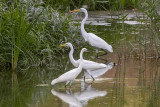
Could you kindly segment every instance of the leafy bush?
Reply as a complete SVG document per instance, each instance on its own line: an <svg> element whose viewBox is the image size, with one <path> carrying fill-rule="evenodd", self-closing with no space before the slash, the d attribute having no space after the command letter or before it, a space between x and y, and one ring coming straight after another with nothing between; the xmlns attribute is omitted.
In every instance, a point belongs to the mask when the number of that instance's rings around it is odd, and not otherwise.
<svg viewBox="0 0 160 107"><path fill-rule="evenodd" d="M20 1L18 0L14 2L4 2L1 4L0 23L0 65L4 68L12 65L12 68L14 71L18 64L20 68L21 67L24 67L32 65L40 65L41 63L46 64L51 64L56 57L55 58L56 53L58 56L60 51L61 53L61 48L60 50L59 45L60 43L69 41L73 42L77 44L81 42L77 31L77 27L73 24L71 20L71 16L53 9L50 5L46 5L40 0L34 1L30 0L26 1Z"/></svg>

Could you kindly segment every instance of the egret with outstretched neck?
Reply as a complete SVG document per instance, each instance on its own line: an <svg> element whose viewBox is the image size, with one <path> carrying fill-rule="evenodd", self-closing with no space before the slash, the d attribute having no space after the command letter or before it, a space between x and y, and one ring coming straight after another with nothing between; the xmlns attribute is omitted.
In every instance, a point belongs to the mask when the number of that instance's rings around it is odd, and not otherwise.
<svg viewBox="0 0 160 107"><path fill-rule="evenodd" d="M89 70L94 70L104 68L108 66L102 63L99 63L88 60L84 60L83 58L83 64L84 62L83 69L87 69L86 70L88 73L93 79L94 80L95 80L93 76L92 75ZM74 50L72 44L70 43L66 43L62 45L59 46L64 47L66 46L70 48L69 57L70 60L72 64L76 67L78 67L80 63L80 59L76 60L73 58L73 54Z"/></svg>
<svg viewBox="0 0 160 107"><path fill-rule="evenodd" d="M85 13L85 16L81 23L81 33L83 37L85 40L85 41L89 42L90 45L96 48L96 53L98 53L98 49L107 50L110 52L113 52L112 46L110 45L105 41L101 38L92 33L87 33L85 30L84 25L86 21L88 18L88 13L86 9L85 8L81 8L76 10L71 11L73 14L73 12L77 12L80 11Z"/></svg>
<svg viewBox="0 0 160 107"><path fill-rule="evenodd" d="M83 48L80 53L80 63L78 67L78 68L73 69L63 74L57 78L53 80L52 79L51 85L55 85L56 83L65 82L66 82L65 87L65 89L68 83L70 84L70 88L72 83L82 70L83 64L83 52L88 50L85 48Z"/></svg>

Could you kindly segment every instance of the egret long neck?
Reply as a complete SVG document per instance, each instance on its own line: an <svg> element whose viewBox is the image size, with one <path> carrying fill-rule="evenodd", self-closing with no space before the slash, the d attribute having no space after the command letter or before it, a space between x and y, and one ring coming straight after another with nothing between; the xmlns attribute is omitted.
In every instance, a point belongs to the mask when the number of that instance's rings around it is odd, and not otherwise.
<svg viewBox="0 0 160 107"><path fill-rule="evenodd" d="M80 66L82 66L83 62L83 54L84 50L81 50L80 55Z"/></svg>
<svg viewBox="0 0 160 107"><path fill-rule="evenodd" d="M83 59L83 51L84 53L83 49L80 53L80 61L84 60Z"/></svg>
<svg viewBox="0 0 160 107"><path fill-rule="evenodd" d="M83 62L80 62L77 72L78 75L82 70L83 66Z"/></svg>
<svg viewBox="0 0 160 107"><path fill-rule="evenodd" d="M87 41L87 35L86 37L87 32L85 31L84 26L85 23L88 18L88 14L87 11L84 11L85 15L85 17L82 21L81 24L81 31L83 38L84 36L85 41Z"/></svg>
<svg viewBox="0 0 160 107"><path fill-rule="evenodd" d="M78 69L80 70L78 72L80 73L82 69L83 65L83 52L85 51L81 50L80 55L80 63Z"/></svg>
<svg viewBox="0 0 160 107"><path fill-rule="evenodd" d="M73 58L73 53L74 51L73 46L70 46L70 50L71 48L69 55L70 60L72 64L76 67L78 67L77 61Z"/></svg>

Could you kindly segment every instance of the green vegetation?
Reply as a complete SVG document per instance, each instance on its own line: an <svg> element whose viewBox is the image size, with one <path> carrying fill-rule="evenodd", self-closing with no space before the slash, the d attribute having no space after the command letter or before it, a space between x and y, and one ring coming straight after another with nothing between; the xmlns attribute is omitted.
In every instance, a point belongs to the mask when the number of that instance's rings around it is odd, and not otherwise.
<svg viewBox="0 0 160 107"><path fill-rule="evenodd" d="M87 5L90 11L91 10L99 10L110 9L114 10L125 9L130 9L138 7L138 4L141 2L138 0L52 0L54 1L50 0L44 0L52 4L54 6L52 7L58 8L62 10L67 10L67 11L71 9L71 10L76 8L80 8L84 5Z"/></svg>
<svg viewBox="0 0 160 107"><path fill-rule="evenodd" d="M73 25L71 20L71 16L64 13L62 13L57 10L55 10L48 5L44 5L44 3L39 1L33 2L34 1L22 2L17 1L13 2L1 2L0 9L0 61L0 65L2 69L10 68L12 65L12 70L16 70L17 64L20 68L24 68L32 65L37 66L43 63L51 65L53 61L55 58L55 54L59 53L61 51L59 47L59 44L63 42L73 41L77 44L80 43L78 38L80 37L78 34L76 25Z"/></svg>
<svg viewBox="0 0 160 107"><path fill-rule="evenodd" d="M130 42L128 43L134 48L132 53L136 56L143 55L141 56L146 56L147 53L152 53L149 55L155 56L159 56L160 52L160 44L159 27L160 15L158 14L160 2L159 0L141 0L143 1L135 0L78 0L80 1L74 0L34 0L13 0L15 1L2 0L0 3L0 65L1 69L13 68L11 69L14 70L18 67L21 68L27 68L31 66L35 66L44 65L48 67L52 67L54 62L57 58L56 56L60 56L62 51L59 47L59 44L66 42L72 42L74 45L79 46L78 44L83 44L83 39L80 35L79 25L72 23L71 16L67 11L82 7L83 5L87 5L89 10L105 10L107 9L111 11L117 10L121 9L123 11L119 13L122 14L122 22L126 20L128 14L124 14L123 10L136 8L134 11L142 12L143 16L137 16L138 21L145 24L139 28L146 27L148 32L141 32L137 35L139 47L134 46L134 43ZM112 45L120 44L119 37L114 38L108 35L107 39L111 42L112 38ZM122 24L122 29L125 32L127 26ZM125 35L124 33L124 38L128 38ZM149 22L150 24L146 24Z"/></svg>
<svg viewBox="0 0 160 107"><path fill-rule="evenodd" d="M147 53L147 51L151 51L153 55L154 56L158 56L159 58L160 54L160 34L159 36L160 32L159 34L160 19L160 15L158 14L160 2L159 0L144 0L143 4L142 2L139 8L148 19L146 20L149 20L150 24L151 23L148 29L148 30L150 33L150 35L145 36L145 33L143 36L139 36L143 39L141 39L142 41L140 42L141 44L144 43L143 45L145 53ZM141 20L142 23L145 20Z"/></svg>

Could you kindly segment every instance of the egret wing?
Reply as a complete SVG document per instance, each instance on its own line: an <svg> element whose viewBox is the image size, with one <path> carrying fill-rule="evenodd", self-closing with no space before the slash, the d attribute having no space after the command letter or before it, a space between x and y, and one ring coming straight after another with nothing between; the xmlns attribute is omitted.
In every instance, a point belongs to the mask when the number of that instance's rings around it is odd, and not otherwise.
<svg viewBox="0 0 160 107"><path fill-rule="evenodd" d="M107 51L113 52L112 46L110 45L109 44L99 37L92 33L88 33L88 40L89 44L90 44L95 47L97 48L104 49L109 50Z"/></svg>
<svg viewBox="0 0 160 107"><path fill-rule="evenodd" d="M106 67L106 65L102 63L99 63L87 60L84 60L84 64L83 68L85 69L92 70L98 69Z"/></svg>
<svg viewBox="0 0 160 107"><path fill-rule="evenodd" d="M70 80L74 80L75 78L76 73L77 69L78 68L76 68L71 70L67 72L66 72L57 78L59 82L64 82Z"/></svg>
<svg viewBox="0 0 160 107"><path fill-rule="evenodd" d="M99 48L103 48L101 49L106 48L105 45L106 47L106 43L107 45L109 44L104 41L104 40L92 33L88 33L89 37L88 35L89 40L88 38L90 44L93 46Z"/></svg>

